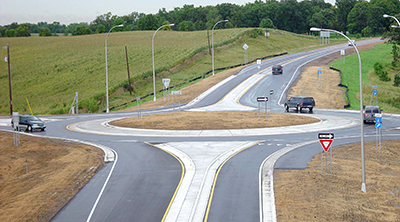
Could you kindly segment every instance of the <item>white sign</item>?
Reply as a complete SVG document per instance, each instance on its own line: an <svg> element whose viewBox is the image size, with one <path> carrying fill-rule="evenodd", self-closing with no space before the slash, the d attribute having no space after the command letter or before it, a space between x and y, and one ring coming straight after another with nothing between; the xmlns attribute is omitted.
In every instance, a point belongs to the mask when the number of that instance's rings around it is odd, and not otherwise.
<svg viewBox="0 0 400 222"><path fill-rule="evenodd" d="M168 88L170 83L170 78L163 78L162 81L165 88Z"/></svg>
<svg viewBox="0 0 400 222"><path fill-rule="evenodd" d="M243 47L244 50L246 50L250 47L246 44L244 44Z"/></svg>
<svg viewBox="0 0 400 222"><path fill-rule="evenodd" d="M340 54L341 52L341 56L345 56L345 50L341 50Z"/></svg>
<svg viewBox="0 0 400 222"><path fill-rule="evenodd" d="M257 59L257 64L260 65L261 63L261 59Z"/></svg>
<svg viewBox="0 0 400 222"><path fill-rule="evenodd" d="M6 55L4 58L5 63L6 62L8 62L8 59Z"/></svg>
<svg viewBox="0 0 400 222"><path fill-rule="evenodd" d="M12 118L14 129L16 129L19 125L19 121L20 121L19 117L19 113L17 112L13 112L12 114Z"/></svg>
<svg viewBox="0 0 400 222"><path fill-rule="evenodd" d="M329 38L330 36L330 32L328 31L321 31L320 33L320 37L325 37Z"/></svg>
<svg viewBox="0 0 400 222"><path fill-rule="evenodd" d="M174 95L181 95L181 91L171 91L171 94Z"/></svg>

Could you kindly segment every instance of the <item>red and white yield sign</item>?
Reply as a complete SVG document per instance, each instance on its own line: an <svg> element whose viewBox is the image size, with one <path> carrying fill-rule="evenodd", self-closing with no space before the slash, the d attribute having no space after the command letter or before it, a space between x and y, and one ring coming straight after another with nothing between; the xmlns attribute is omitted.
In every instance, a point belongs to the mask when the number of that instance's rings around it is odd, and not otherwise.
<svg viewBox="0 0 400 222"><path fill-rule="evenodd" d="M319 133L318 136L319 141L322 147L325 151L326 152L328 151L330 147L333 142L334 137L334 133Z"/></svg>

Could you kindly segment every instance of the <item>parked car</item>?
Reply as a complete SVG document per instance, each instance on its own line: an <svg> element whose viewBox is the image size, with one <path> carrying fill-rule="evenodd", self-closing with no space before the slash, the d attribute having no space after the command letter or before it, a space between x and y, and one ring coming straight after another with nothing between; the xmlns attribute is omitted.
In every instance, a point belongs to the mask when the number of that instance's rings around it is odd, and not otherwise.
<svg viewBox="0 0 400 222"><path fill-rule="evenodd" d="M355 40L351 40L349 41L348 42L348 46L352 46L354 44L355 47L356 45L356 41Z"/></svg>
<svg viewBox="0 0 400 222"><path fill-rule="evenodd" d="M298 96L294 96L296 97L291 97L290 99L286 101L284 105L287 112L289 111L289 108L294 108L297 110L295 111L301 112L303 108L308 108L311 113L315 105L315 101L314 101L313 97L308 97Z"/></svg>
<svg viewBox="0 0 400 222"><path fill-rule="evenodd" d="M364 123L375 123L375 120L376 114L380 114L381 112L381 110L379 106L366 106L364 110L363 119L364 119Z"/></svg>
<svg viewBox="0 0 400 222"><path fill-rule="evenodd" d="M274 65L272 68L272 74L274 75L279 74L283 74L283 67L280 65Z"/></svg>
<svg viewBox="0 0 400 222"><path fill-rule="evenodd" d="M44 131L46 127L45 123L39 118L33 115L19 115L19 123L18 130L23 130L28 131L39 130ZM12 119L11 121L11 124L14 129L14 124Z"/></svg>

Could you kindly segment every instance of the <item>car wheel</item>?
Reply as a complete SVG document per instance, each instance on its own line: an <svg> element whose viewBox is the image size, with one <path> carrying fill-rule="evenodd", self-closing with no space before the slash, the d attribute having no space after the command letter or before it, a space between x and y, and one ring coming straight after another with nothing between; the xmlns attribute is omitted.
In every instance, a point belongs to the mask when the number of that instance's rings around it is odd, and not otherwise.
<svg viewBox="0 0 400 222"><path fill-rule="evenodd" d="M288 105L285 105L285 108L286 112L289 112L289 108Z"/></svg>
<svg viewBox="0 0 400 222"><path fill-rule="evenodd" d="M298 105L296 109L298 112L301 112L301 109L299 105Z"/></svg>
<svg viewBox="0 0 400 222"><path fill-rule="evenodd" d="M313 109L314 108L309 108L309 112L312 113Z"/></svg>
<svg viewBox="0 0 400 222"><path fill-rule="evenodd" d="M29 124L26 129L26 131L31 132L32 132L32 128Z"/></svg>

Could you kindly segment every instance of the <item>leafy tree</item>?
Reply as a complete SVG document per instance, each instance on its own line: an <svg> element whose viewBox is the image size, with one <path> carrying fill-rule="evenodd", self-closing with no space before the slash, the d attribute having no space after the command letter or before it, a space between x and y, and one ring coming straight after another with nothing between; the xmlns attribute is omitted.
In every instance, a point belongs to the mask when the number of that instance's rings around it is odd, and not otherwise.
<svg viewBox="0 0 400 222"><path fill-rule="evenodd" d="M397 87L400 86L400 78L399 74L396 74L394 78L394 82L393 86Z"/></svg>
<svg viewBox="0 0 400 222"><path fill-rule="evenodd" d="M155 16L151 14L148 14L143 17L139 18L137 22L137 26L138 30L157 30L155 29L159 28L158 22Z"/></svg>
<svg viewBox="0 0 400 222"><path fill-rule="evenodd" d="M197 20L194 24L195 31L196 30L204 30L206 27L203 21L201 20Z"/></svg>
<svg viewBox="0 0 400 222"><path fill-rule="evenodd" d="M393 43L392 46L392 50L391 54L393 55L392 66L396 67L399 60L399 49L397 45L398 44Z"/></svg>
<svg viewBox="0 0 400 222"><path fill-rule="evenodd" d="M16 30L16 36L19 37L26 37L31 36L30 33L28 26L25 23L24 25L20 25Z"/></svg>
<svg viewBox="0 0 400 222"><path fill-rule="evenodd" d="M5 33L6 35L4 36L9 37L16 37L17 35L17 33L15 29L7 29Z"/></svg>
<svg viewBox="0 0 400 222"><path fill-rule="evenodd" d="M179 23L178 28L179 31L193 31L195 30L193 22L189 21L181 21L183 22Z"/></svg>
<svg viewBox="0 0 400 222"><path fill-rule="evenodd" d="M361 1L363 2L358 2L350 12L348 16L348 30L354 33L361 33L361 32L364 28L368 26L368 23L371 16L370 11L370 6L368 2L365 2Z"/></svg>
<svg viewBox="0 0 400 222"><path fill-rule="evenodd" d="M267 18L266 19L262 19L259 26L261 28L275 28L271 19Z"/></svg>
<svg viewBox="0 0 400 222"><path fill-rule="evenodd" d="M368 37L369 36L371 32L371 28L368 26L364 28L364 30L363 28L361 32L364 37Z"/></svg>
<svg viewBox="0 0 400 222"><path fill-rule="evenodd" d="M50 29L46 27L47 28L41 28L40 31L39 36L51 36L52 34Z"/></svg>
<svg viewBox="0 0 400 222"><path fill-rule="evenodd" d="M105 26L102 24L101 24L97 26L96 33L105 33L106 29L105 31Z"/></svg>
<svg viewBox="0 0 400 222"><path fill-rule="evenodd" d="M336 2L335 4L337 8L337 29L346 33L348 25L348 16L350 12L353 8L357 2L357 0L336 0Z"/></svg>
<svg viewBox="0 0 400 222"><path fill-rule="evenodd" d="M72 33L73 36L82 35L92 34L92 32L88 25L86 24L81 24L76 27L76 28Z"/></svg>

